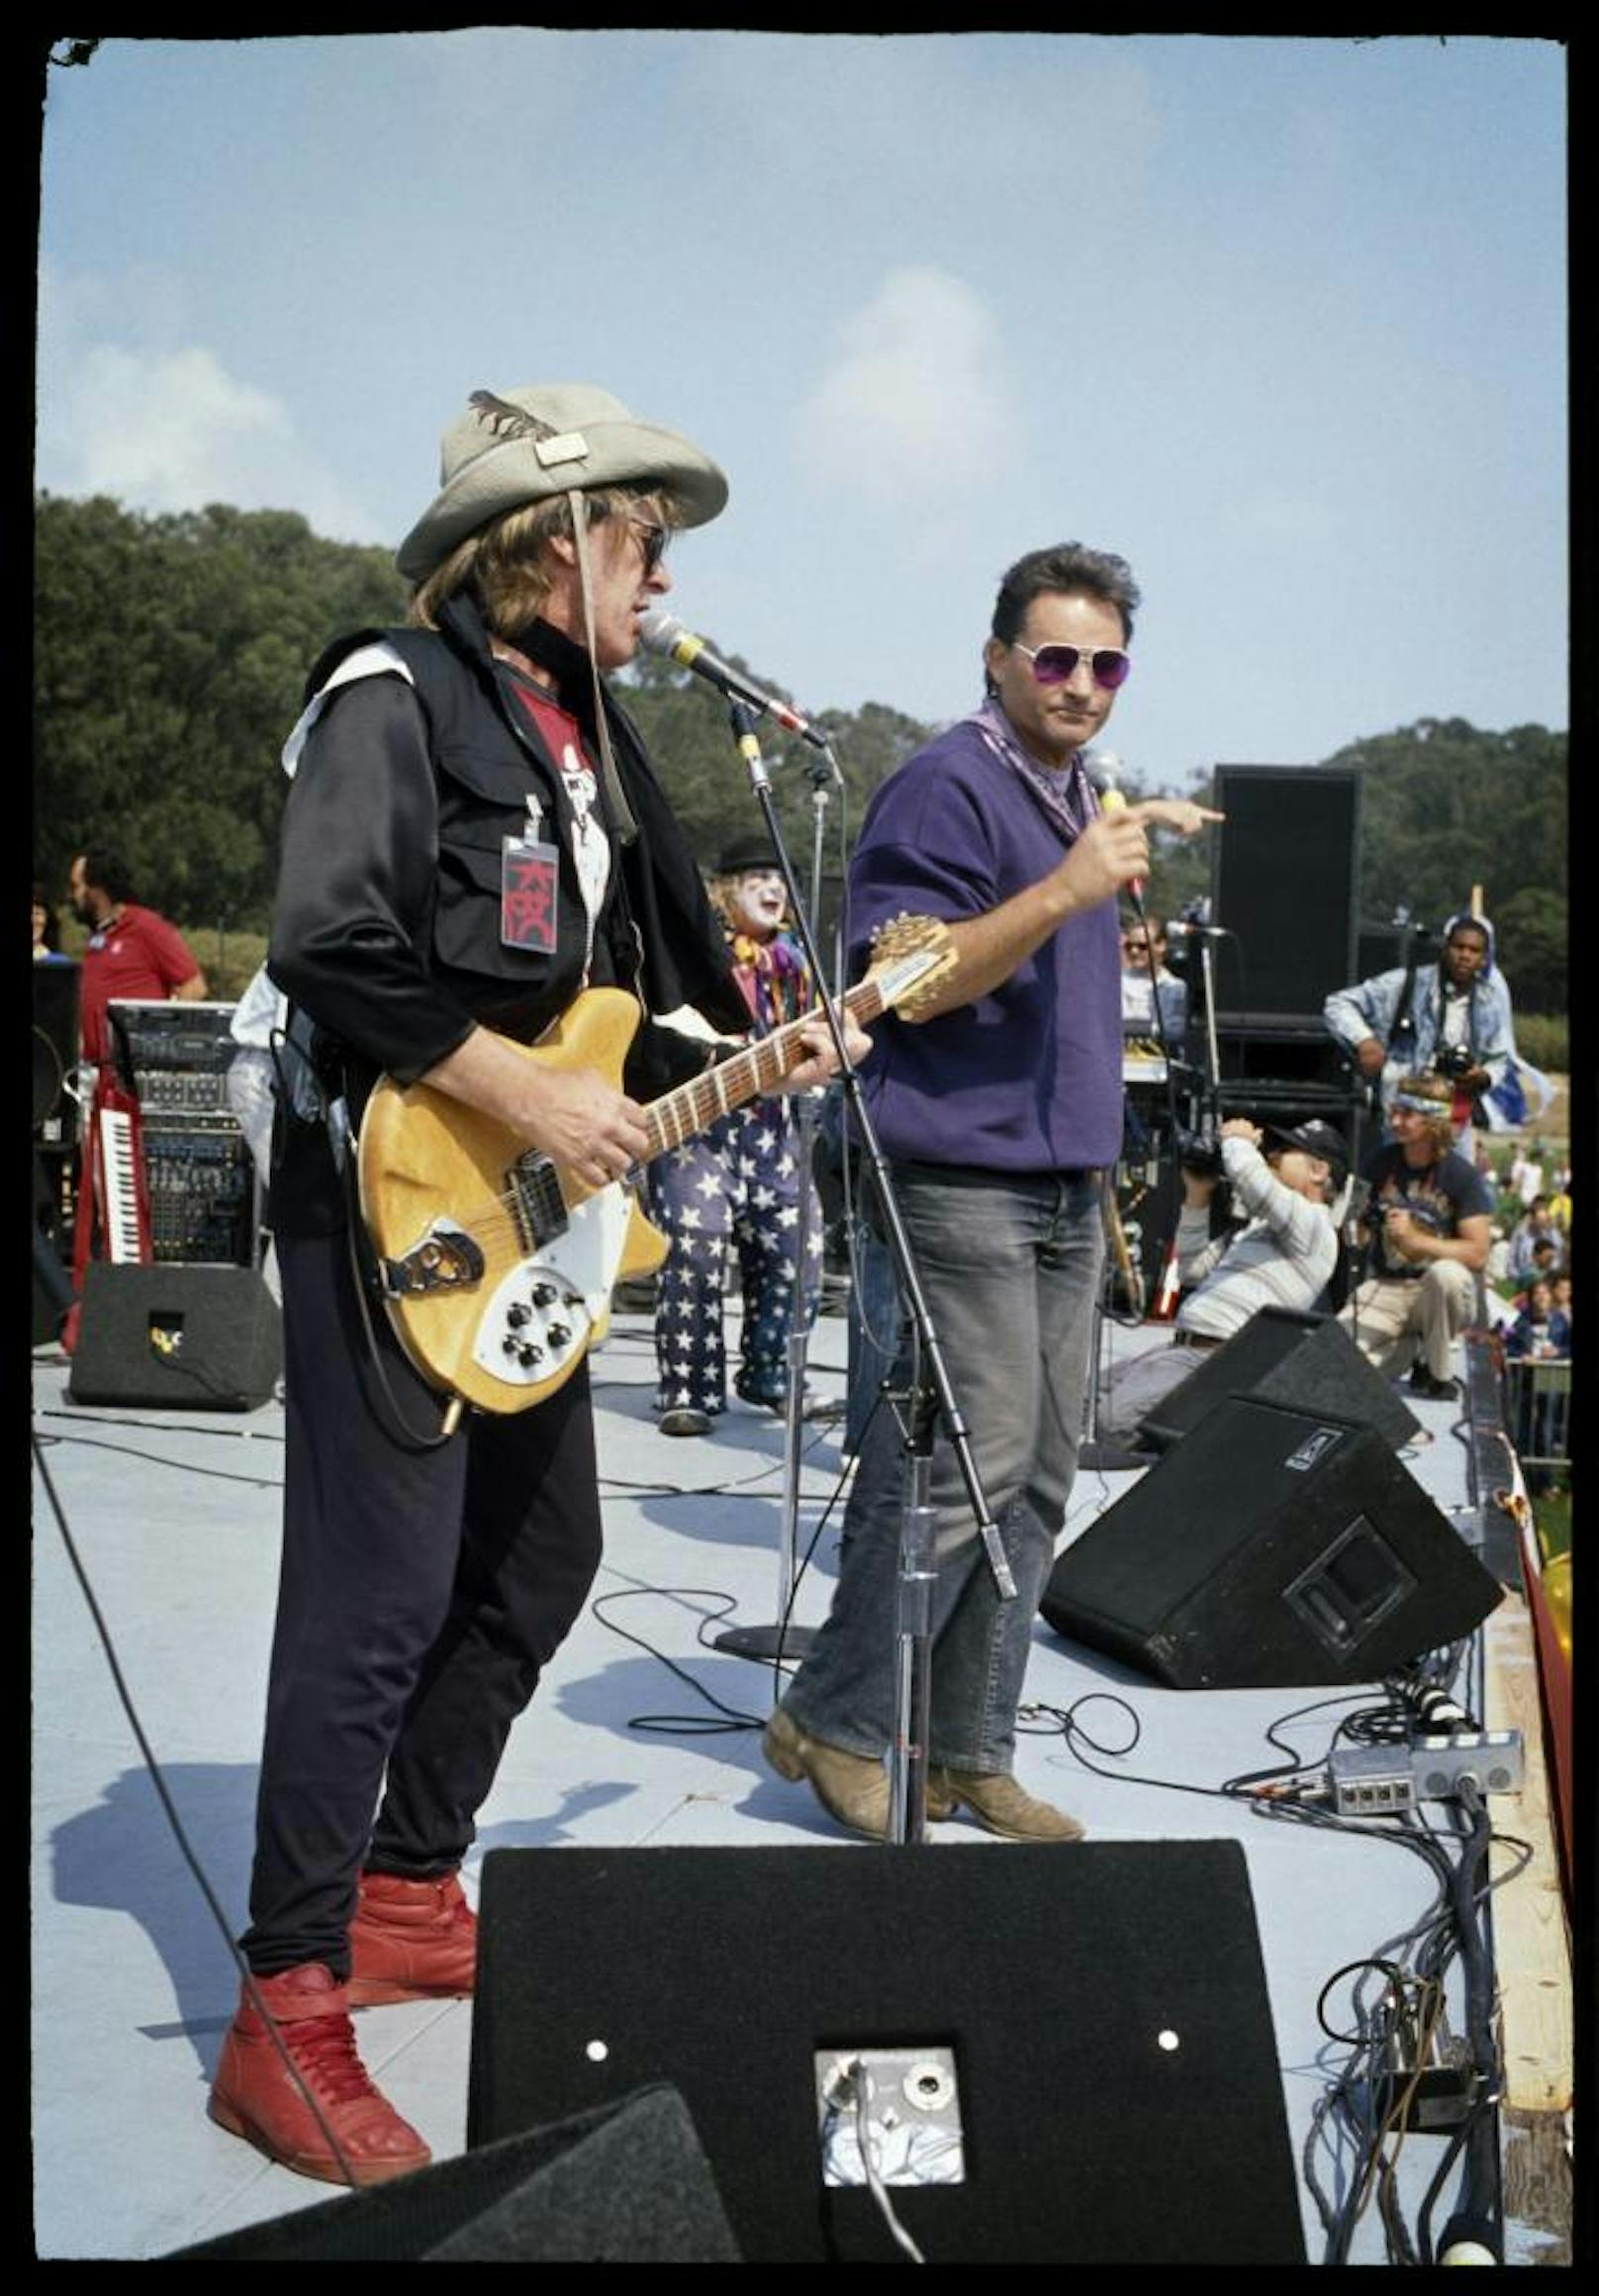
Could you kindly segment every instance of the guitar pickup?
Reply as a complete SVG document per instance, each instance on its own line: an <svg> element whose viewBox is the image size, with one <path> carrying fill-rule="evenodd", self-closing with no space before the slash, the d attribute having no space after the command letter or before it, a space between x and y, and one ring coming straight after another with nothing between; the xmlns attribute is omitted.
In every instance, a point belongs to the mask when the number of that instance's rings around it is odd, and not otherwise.
<svg viewBox="0 0 1599 2296"><path fill-rule="evenodd" d="M469 1288L483 1280L486 1264L482 1250L467 1232L450 1222L440 1220L404 1255L379 1261L384 1290L392 1297L412 1297Z"/></svg>
<svg viewBox="0 0 1599 2296"><path fill-rule="evenodd" d="M567 1232L568 1211L560 1186L559 1174L553 1159L539 1150L529 1150L515 1161L509 1171L511 1199L524 1254L530 1254Z"/></svg>

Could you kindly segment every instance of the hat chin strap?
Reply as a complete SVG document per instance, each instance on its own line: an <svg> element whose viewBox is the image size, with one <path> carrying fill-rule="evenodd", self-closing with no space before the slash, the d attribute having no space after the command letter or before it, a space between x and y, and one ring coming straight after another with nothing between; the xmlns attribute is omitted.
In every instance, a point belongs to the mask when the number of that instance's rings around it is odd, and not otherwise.
<svg viewBox="0 0 1599 2296"><path fill-rule="evenodd" d="M567 495L579 573L585 638L593 682L597 740L600 753L600 771L608 807L622 844L633 844L638 838L638 826L626 798L611 751L604 691L597 661L590 562L587 540L586 497L575 489Z"/></svg>

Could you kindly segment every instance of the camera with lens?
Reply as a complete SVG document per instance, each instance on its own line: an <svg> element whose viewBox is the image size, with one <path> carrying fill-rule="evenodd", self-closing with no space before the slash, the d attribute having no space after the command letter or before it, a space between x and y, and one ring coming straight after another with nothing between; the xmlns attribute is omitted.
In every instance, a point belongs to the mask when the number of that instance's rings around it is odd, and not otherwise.
<svg viewBox="0 0 1599 2296"><path fill-rule="evenodd" d="M1223 1169L1221 1142L1216 1134L1206 1131L1198 1133L1179 1134L1177 1140L1177 1160L1180 1168L1202 1177L1219 1177Z"/></svg>
<svg viewBox="0 0 1599 2296"><path fill-rule="evenodd" d="M1439 1046L1435 1051L1433 1058L1433 1069L1447 1080L1456 1081L1475 1065L1472 1054L1466 1046Z"/></svg>

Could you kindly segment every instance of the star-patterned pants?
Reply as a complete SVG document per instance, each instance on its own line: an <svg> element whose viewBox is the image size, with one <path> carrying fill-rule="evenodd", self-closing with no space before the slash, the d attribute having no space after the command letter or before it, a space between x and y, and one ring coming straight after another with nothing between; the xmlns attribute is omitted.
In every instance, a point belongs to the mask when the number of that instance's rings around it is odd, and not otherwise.
<svg viewBox="0 0 1599 2296"><path fill-rule="evenodd" d="M795 1308L801 1180L796 1117L785 1102L768 1098L719 1120L705 1133L649 1165L650 1215L670 1240L670 1255L659 1276L655 1327L659 1411L693 1408L714 1416L726 1408L723 1309L729 1244L737 1250L744 1315L736 1392L746 1401L781 1408L788 1392L788 1350ZM823 1240L820 1212L812 1190L807 1223L803 1308L807 1328L818 1294Z"/></svg>

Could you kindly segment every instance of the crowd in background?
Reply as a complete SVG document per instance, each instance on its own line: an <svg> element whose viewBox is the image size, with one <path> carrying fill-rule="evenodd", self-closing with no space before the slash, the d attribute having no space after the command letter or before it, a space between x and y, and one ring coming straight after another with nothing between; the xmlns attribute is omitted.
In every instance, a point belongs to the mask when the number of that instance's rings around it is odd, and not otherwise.
<svg viewBox="0 0 1599 2296"><path fill-rule="evenodd" d="M1567 1156L1552 1154L1546 1141L1538 1139L1494 1153L1479 1145L1477 1166L1496 1193L1494 1240L1486 1272L1491 1313L1502 1328L1507 1355L1543 1359L1566 1359L1571 1353L1572 1284L1570 1265L1571 1170Z"/></svg>

